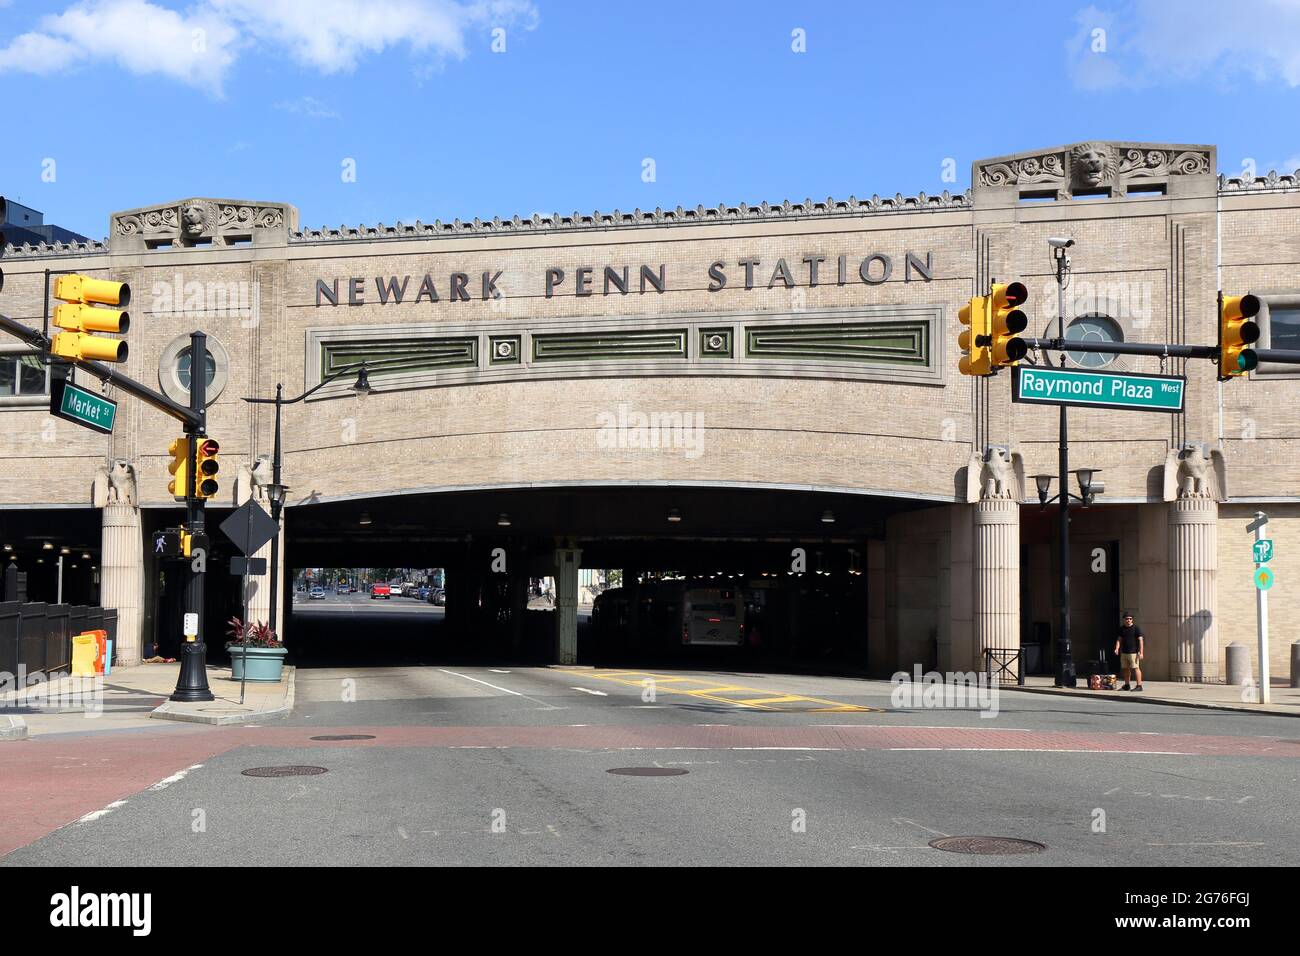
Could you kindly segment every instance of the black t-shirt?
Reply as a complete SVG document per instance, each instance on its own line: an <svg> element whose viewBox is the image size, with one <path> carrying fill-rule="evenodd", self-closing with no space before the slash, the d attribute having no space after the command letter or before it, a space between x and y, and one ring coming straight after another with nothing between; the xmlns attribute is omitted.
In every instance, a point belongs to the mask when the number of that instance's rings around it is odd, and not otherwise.
<svg viewBox="0 0 1300 956"><path fill-rule="evenodd" d="M1142 630L1137 625L1120 626L1118 633L1118 637L1120 645L1120 652L1126 654L1135 654L1139 652L1139 639L1145 636Z"/></svg>

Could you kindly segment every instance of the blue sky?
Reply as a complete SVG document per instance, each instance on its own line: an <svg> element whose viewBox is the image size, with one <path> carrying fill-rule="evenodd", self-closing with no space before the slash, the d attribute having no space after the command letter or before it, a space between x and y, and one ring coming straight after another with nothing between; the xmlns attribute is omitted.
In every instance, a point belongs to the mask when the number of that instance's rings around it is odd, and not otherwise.
<svg viewBox="0 0 1300 956"><path fill-rule="evenodd" d="M0 76L6 137L0 156L0 193L46 212L47 220L100 239L111 211L196 195L286 201L299 206L304 227L543 212L768 201L965 189L972 159L1091 138L1218 144L1220 170L1236 176L1251 159L1259 173L1300 167L1300 0L1080 3L675 2L508 0L456 4L442 0L0 0Z"/></svg>

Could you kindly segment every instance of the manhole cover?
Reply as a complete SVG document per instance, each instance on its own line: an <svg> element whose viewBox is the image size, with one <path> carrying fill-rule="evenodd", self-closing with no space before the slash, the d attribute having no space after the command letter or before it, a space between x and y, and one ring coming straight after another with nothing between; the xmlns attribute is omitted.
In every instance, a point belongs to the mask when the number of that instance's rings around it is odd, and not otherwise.
<svg viewBox="0 0 1300 956"><path fill-rule="evenodd" d="M930 841L929 845L936 849L949 852L980 855L1005 855L1039 853L1047 849L1046 845L1033 841L1012 838L981 836L952 836Z"/></svg>
<svg viewBox="0 0 1300 956"><path fill-rule="evenodd" d="M341 734L339 735L323 735L313 736L309 739L316 741L339 741L375 739L375 735L361 734Z"/></svg>
<svg viewBox="0 0 1300 956"><path fill-rule="evenodd" d="M290 765L284 766L255 767L242 771L242 775L257 777L281 777L305 775L319 775L327 772L327 768L312 766L299 766Z"/></svg>
<svg viewBox="0 0 1300 956"><path fill-rule="evenodd" d="M619 775L655 777L684 775L688 773L686 769L658 767L627 767L608 769L607 773Z"/></svg>

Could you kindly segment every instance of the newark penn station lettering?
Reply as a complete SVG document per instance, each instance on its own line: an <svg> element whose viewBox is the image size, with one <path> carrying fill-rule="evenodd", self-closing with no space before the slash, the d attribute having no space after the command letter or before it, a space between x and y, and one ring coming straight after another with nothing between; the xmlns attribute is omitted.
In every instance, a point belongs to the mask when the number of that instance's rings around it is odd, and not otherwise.
<svg viewBox="0 0 1300 956"><path fill-rule="evenodd" d="M1300 619L1300 587L1288 586L1284 563L1300 553L1300 439L1285 424L1300 373L1266 356L1300 348L1300 177L1288 171L1255 177L1220 176L1214 145L1085 140L972 161L967 190L907 195L886 191L831 198L513 216L308 227L290 198L172 197L110 213L102 241L41 224L41 212L0 200L4 315L40 328L47 276L76 275L130 285L130 328L97 340L106 351L126 344L114 369L189 409L192 332L205 333L206 434L220 449L209 487L203 629L215 657L229 617L266 621L294 642L294 577L313 567L443 568L447 614L434 644L450 653L566 663L607 660L652 633L662 639L672 578L718 579L745 610L759 658L833 660L884 678L898 671L982 671L990 655L1020 655L1029 673L1053 674L1062 607L1058 568L1067 565L1074 662L1098 661L1124 609L1144 628L1148 679L1223 682L1228 645L1257 646L1248 524L1263 510L1280 561L1272 611L1279 621ZM171 492L180 424L111 381L59 379L7 335L0 345L0 562L26 574L25 601L114 608L117 661L180 656L188 566L156 547L186 516ZM1070 467L1099 476L1088 504L1069 509L1070 561L1059 561L1059 520L1041 509L1035 479L1057 474L1060 407L1068 406ZM267 510L282 496L281 531L255 554L244 615L238 550L219 527L251 499ZM1220 308L1258 325L1259 355L1221 355ZM1014 358L1004 338L962 324L980 302L990 323L1026 322ZM601 592L585 624L591 575L619 571L624 586ZM1056 257L1068 241L1074 266L1059 314ZM1155 344L1212 348L1221 361L1150 353ZM1119 343L1112 353L1049 349L1065 341ZM1272 673L1288 673L1288 640L1272 642ZM540 577L555 583L545 612L528 596ZM673 653L691 657L678 622ZM359 655L374 642L347 634Z"/></svg>
<svg viewBox="0 0 1300 956"><path fill-rule="evenodd" d="M763 263L760 258L743 258L731 264L720 259L707 266L708 292L716 292L728 287L728 267L735 267L746 291L756 287L756 272L760 287L793 289L798 285L814 288L824 281L842 286L853 280L874 286L887 282L893 274L894 262L890 255L876 252L859 258L842 254L830 259L830 269L823 269L827 255L803 255L793 266L783 257L770 264L771 275L764 286L761 279ZM651 292L665 293L668 281L666 264L654 265L559 268L546 268L542 282L546 299L564 293L578 297ZM366 300L366 279L359 277L328 280L317 278L315 288L315 305L339 306L342 286L342 304L357 306L372 302L399 305L412 300L415 304L443 302L434 277L427 273L421 277L409 275L373 278L373 299ZM483 301L501 297L497 284L506 270L485 270L477 280L465 272L450 272L442 286L447 301L469 301L475 297ZM932 281L934 269L933 251L922 256L908 250L904 257L905 281Z"/></svg>

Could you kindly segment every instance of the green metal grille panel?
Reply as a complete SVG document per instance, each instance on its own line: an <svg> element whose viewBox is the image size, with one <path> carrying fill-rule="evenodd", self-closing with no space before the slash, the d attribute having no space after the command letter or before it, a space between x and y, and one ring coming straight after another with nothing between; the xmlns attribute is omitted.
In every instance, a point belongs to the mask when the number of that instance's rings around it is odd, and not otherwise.
<svg viewBox="0 0 1300 956"><path fill-rule="evenodd" d="M468 368L476 368L478 364L478 336L378 341L329 341L322 346L322 378L339 369L364 363L372 377L413 372Z"/></svg>
<svg viewBox="0 0 1300 956"><path fill-rule="evenodd" d="M844 362L927 367L930 361L929 325L925 322L882 322L874 323L774 326L746 326L746 356L755 359L774 359L816 362Z"/></svg>
<svg viewBox="0 0 1300 956"><path fill-rule="evenodd" d="M559 333L537 334L532 336L533 360L537 362L630 361L665 358L686 359L688 334L686 329L665 329L574 333Z"/></svg>

